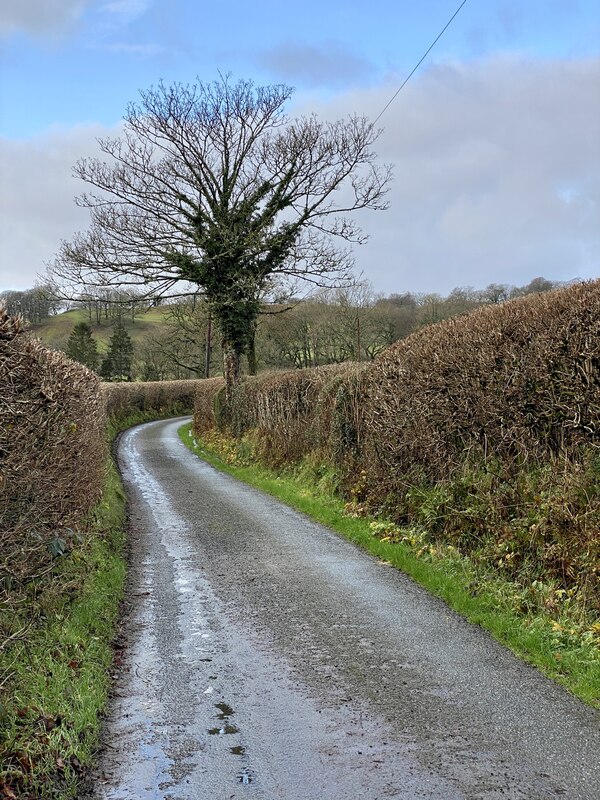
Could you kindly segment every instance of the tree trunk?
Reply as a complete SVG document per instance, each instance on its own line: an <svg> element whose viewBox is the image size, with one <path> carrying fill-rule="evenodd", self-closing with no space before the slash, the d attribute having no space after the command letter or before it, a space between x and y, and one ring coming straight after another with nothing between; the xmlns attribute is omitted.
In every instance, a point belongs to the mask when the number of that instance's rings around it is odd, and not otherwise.
<svg viewBox="0 0 600 800"><path fill-rule="evenodd" d="M247 349L247 353L248 371L249 375L254 376L257 374L257 368L256 347L255 343L256 331L256 326L254 326L252 332L249 337Z"/></svg>
<svg viewBox="0 0 600 800"><path fill-rule="evenodd" d="M206 337L205 360L204 377L209 379L210 375L211 358L212 340L212 317L209 309L207 321ZM194 299L194 306L195 304L195 297Z"/></svg>
<svg viewBox="0 0 600 800"><path fill-rule="evenodd" d="M240 375L240 354L229 340L223 339L222 343L223 357L223 369L225 381L225 389L226 401L229 405L231 401L234 389L239 381Z"/></svg>

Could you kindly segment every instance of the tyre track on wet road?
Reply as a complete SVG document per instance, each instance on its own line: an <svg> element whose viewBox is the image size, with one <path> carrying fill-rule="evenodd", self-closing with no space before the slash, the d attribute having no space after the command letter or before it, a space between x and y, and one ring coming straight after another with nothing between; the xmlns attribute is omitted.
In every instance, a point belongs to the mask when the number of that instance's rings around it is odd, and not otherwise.
<svg viewBox="0 0 600 800"><path fill-rule="evenodd" d="M94 777L95 797L104 800L222 800L245 797L258 800L373 800L427 798L435 800L532 800L563 797L575 800L600 798L600 714L569 695L398 572L383 565L348 542L277 501L218 472L188 451L176 436L181 420L152 423L127 431L120 440L118 454L129 505L131 560L124 627L126 645L104 734L106 746Z"/></svg>

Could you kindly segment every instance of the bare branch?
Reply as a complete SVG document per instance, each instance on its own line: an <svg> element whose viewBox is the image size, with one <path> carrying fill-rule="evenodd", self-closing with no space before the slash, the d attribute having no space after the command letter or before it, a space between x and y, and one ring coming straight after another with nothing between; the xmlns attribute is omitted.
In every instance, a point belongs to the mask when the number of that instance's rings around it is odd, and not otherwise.
<svg viewBox="0 0 600 800"><path fill-rule="evenodd" d="M63 244L50 271L52 282L62 284L65 292L85 289L87 293L120 285L142 288L146 296L175 296L183 281L204 294L212 309L225 343L239 356L246 344L259 310L258 298L272 275L324 287L350 286L353 258L347 244L363 242L366 238L350 214L360 209L387 209L386 195L391 178L390 167L378 164L372 148L380 134L365 117L353 116L332 123L320 121L314 116L288 120L283 110L293 91L285 85L258 87L249 81L234 82L223 74L216 82L152 87L127 109L123 136L98 141L105 159L89 158L80 160L73 171L90 187L76 202L90 211L90 230Z"/></svg>

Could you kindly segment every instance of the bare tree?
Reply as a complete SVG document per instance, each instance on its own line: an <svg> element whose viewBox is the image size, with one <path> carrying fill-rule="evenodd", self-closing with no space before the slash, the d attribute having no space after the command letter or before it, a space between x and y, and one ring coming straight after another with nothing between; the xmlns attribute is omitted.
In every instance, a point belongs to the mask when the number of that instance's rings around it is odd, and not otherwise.
<svg viewBox="0 0 600 800"><path fill-rule="evenodd" d="M51 297L47 286L42 284L26 290L7 290L0 292L0 301L11 316L22 314L30 323L39 324L51 315L58 312L59 306Z"/></svg>
<svg viewBox="0 0 600 800"><path fill-rule="evenodd" d="M353 260L348 246L365 238L349 214L359 208L384 209L391 168L377 165L371 148L380 133L363 117L353 116L330 124L313 116L289 120L283 110L293 91L285 85L258 87L247 81L232 82L224 75L212 83L162 85L141 93L140 101L127 107L122 137L99 140L101 150L111 161L90 158L79 161L74 173L93 188L76 200L91 211L91 228L62 245L50 275L61 283L64 292L93 292L116 286L144 287L147 298L202 292L208 302L222 338L225 376L229 392L239 377L240 354L246 352L259 310L261 294L271 279L301 279L323 286L343 285L349 278Z"/></svg>
<svg viewBox="0 0 600 800"><path fill-rule="evenodd" d="M165 315L165 320L167 328L162 344L164 350L168 355L172 363L182 369L192 373L194 377L210 377L211 353L211 322L209 309L201 297L191 296L185 300L169 305Z"/></svg>
<svg viewBox="0 0 600 800"><path fill-rule="evenodd" d="M368 282L359 280L353 286L329 290L320 290L309 300L296 304L283 316L264 317L261 334L261 349L267 351L270 364L276 366L294 366L302 368L351 360L373 359L377 354L394 341L394 321L387 308L379 305L379 299Z"/></svg>

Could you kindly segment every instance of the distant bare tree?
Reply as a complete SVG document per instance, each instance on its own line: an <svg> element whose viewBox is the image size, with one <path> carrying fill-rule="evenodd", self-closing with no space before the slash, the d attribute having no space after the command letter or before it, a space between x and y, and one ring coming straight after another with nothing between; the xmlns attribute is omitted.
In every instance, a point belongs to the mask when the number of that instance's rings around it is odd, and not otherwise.
<svg viewBox="0 0 600 800"><path fill-rule="evenodd" d="M507 284L490 283L480 294L483 302L487 304L498 304L510 298L511 292L511 287Z"/></svg>
<svg viewBox="0 0 600 800"><path fill-rule="evenodd" d="M293 91L283 84L263 87L222 77L211 84L159 86L142 93L140 102L127 107L123 137L100 139L101 150L111 161L90 158L79 161L74 173L94 189L78 198L78 204L91 210L90 230L63 244L50 274L66 291L94 293L109 287L142 286L148 296L163 296L202 292L220 331L228 393L238 379L241 354L248 351L260 308L262 294L272 278L302 279L321 286L342 285L349 280L352 261L348 246L365 238L349 213L359 209L384 209L391 168L377 165L372 147L380 133L363 117L354 116L333 123L317 121L316 116L287 120L283 108Z"/></svg>
<svg viewBox="0 0 600 800"><path fill-rule="evenodd" d="M260 347L272 366L295 366L301 368L353 360L372 359L394 340L394 321L388 307L379 304L380 299L374 293L368 281L360 281L350 287L319 291L309 300L296 304L284 315L263 318L260 335Z"/></svg>
<svg viewBox="0 0 600 800"><path fill-rule="evenodd" d="M167 327L166 334L163 339L162 346L172 362L182 369L193 373L194 377L210 377L211 360L211 323L208 305L201 297L193 296L182 302L175 303L169 306L165 316Z"/></svg>
<svg viewBox="0 0 600 800"><path fill-rule="evenodd" d="M57 313L59 305L50 295L47 287L42 284L31 289L23 290L6 290L0 293L0 300L10 315L20 314L31 323L38 324L42 322L50 315Z"/></svg>

